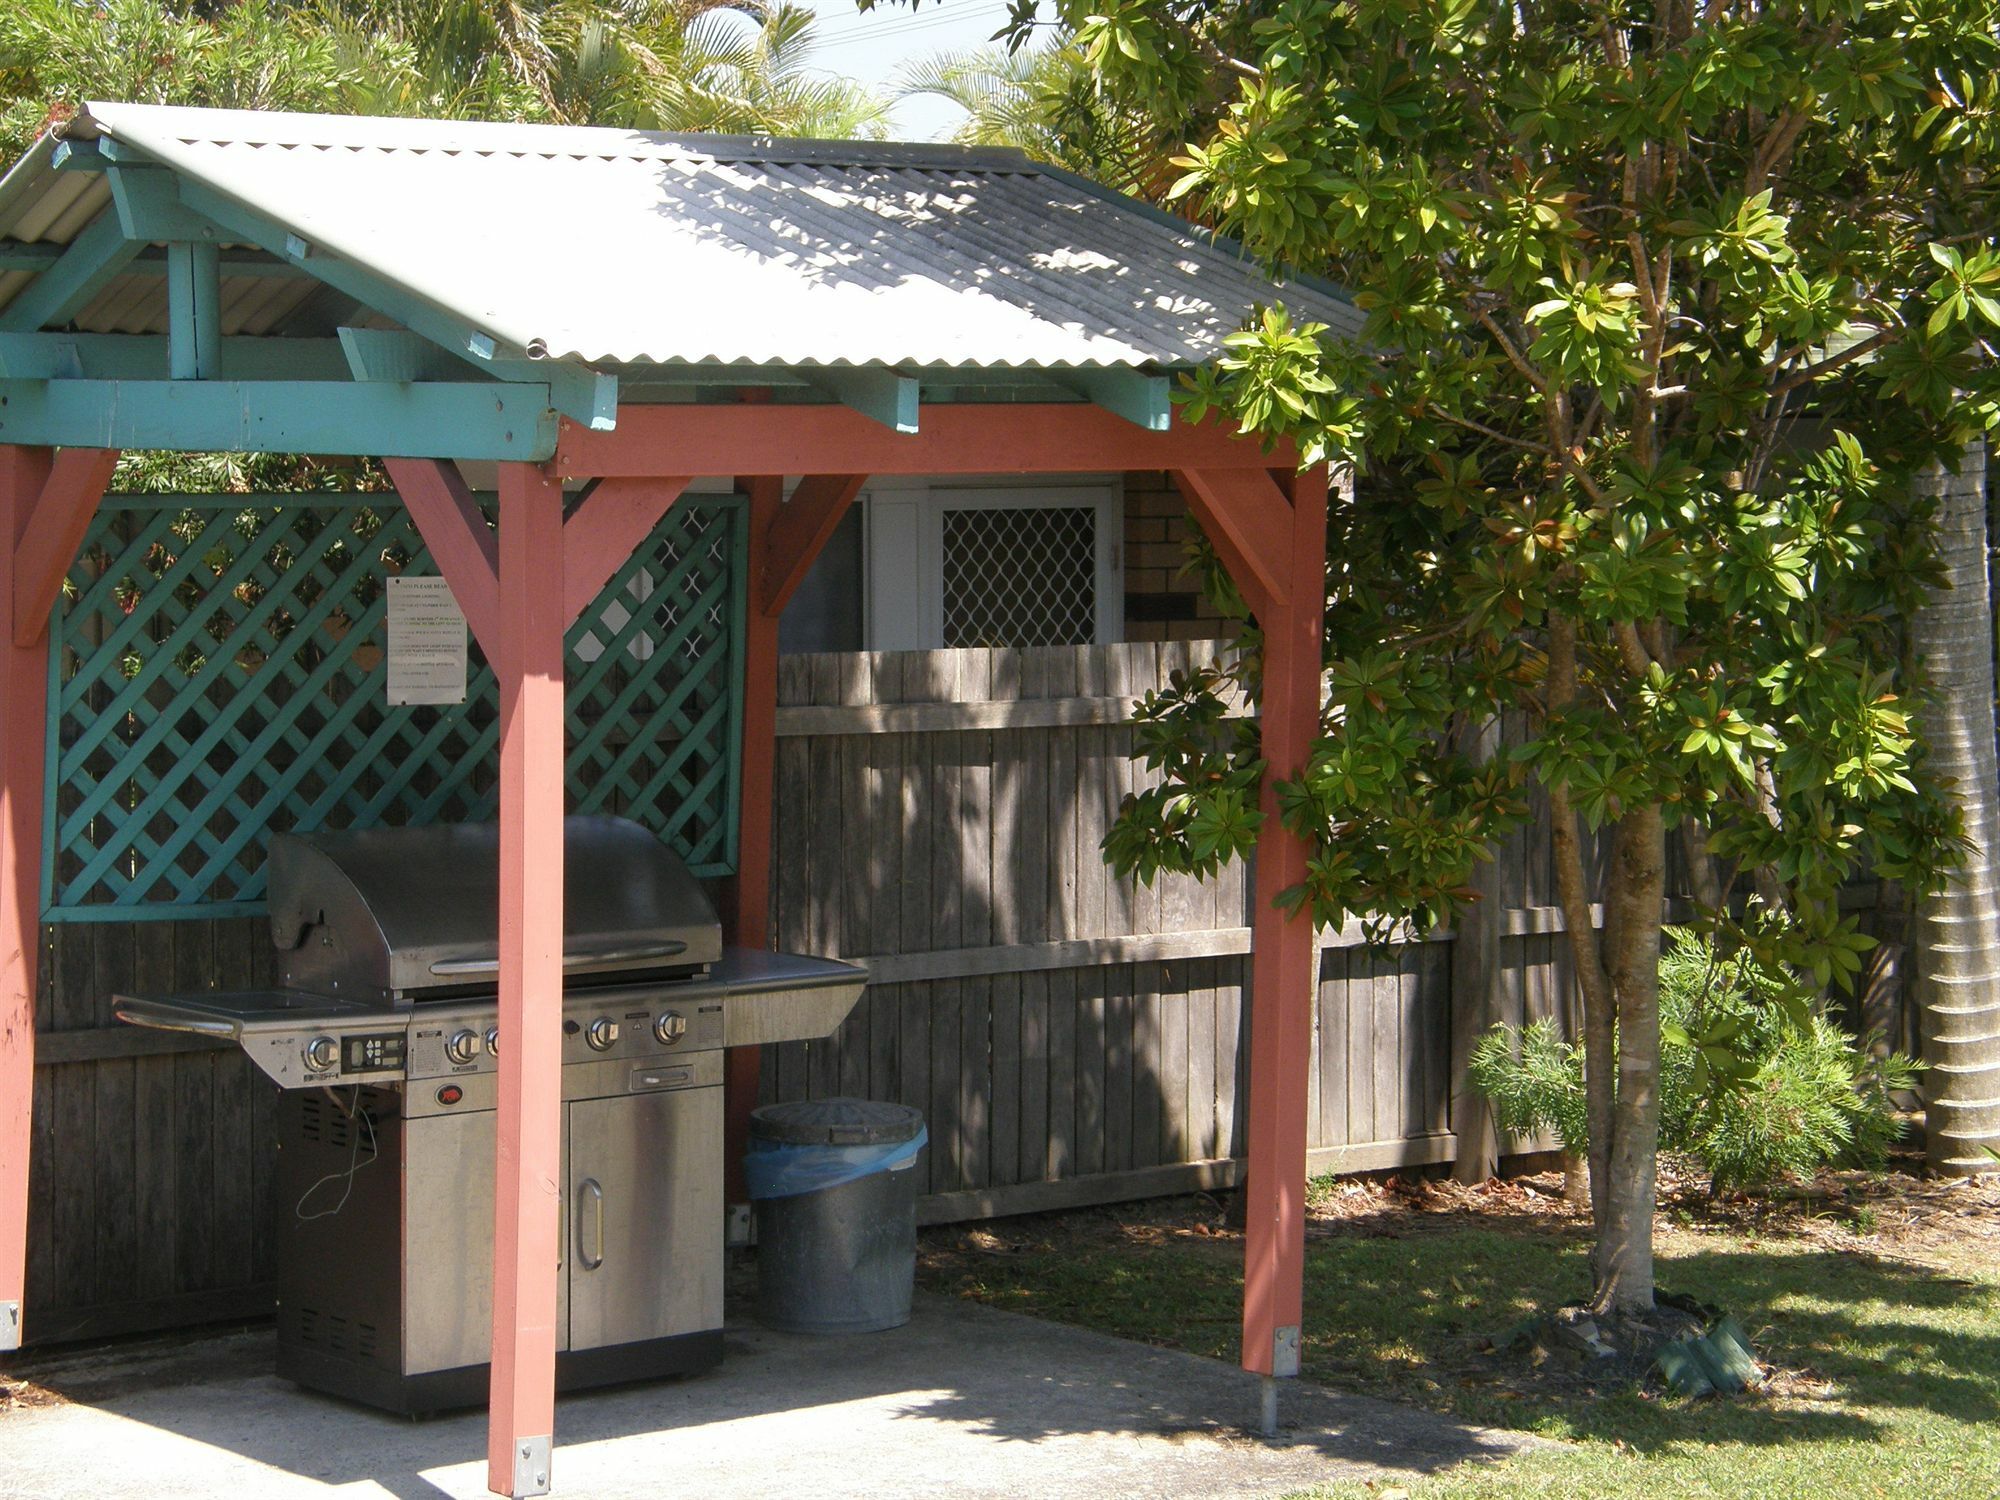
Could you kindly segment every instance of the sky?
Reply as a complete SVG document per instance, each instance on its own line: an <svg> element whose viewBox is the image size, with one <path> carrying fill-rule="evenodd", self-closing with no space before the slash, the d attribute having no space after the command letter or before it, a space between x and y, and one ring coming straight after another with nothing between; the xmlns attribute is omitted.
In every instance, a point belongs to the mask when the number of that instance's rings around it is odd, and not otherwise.
<svg viewBox="0 0 2000 1500"><path fill-rule="evenodd" d="M821 18L813 56L819 68L882 87L893 79L903 61L937 52L967 50L984 45L1008 17L1007 0L929 0L913 11L908 5L879 0L875 11L858 12L854 0L804 0ZM957 107L937 99L914 99L900 102L894 111L895 135L901 139L926 140L944 138L964 115Z"/></svg>

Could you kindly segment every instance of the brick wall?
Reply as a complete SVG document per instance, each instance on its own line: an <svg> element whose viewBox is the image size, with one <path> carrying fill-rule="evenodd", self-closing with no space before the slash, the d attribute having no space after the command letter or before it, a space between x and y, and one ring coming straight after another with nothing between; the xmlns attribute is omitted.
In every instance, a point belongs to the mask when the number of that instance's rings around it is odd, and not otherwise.
<svg viewBox="0 0 2000 1500"><path fill-rule="evenodd" d="M1195 580L1183 572L1190 526L1185 500L1163 472L1129 472L1125 477L1125 527L1124 534L1125 640L1132 641L1207 639L1227 633L1214 606L1202 595Z"/></svg>

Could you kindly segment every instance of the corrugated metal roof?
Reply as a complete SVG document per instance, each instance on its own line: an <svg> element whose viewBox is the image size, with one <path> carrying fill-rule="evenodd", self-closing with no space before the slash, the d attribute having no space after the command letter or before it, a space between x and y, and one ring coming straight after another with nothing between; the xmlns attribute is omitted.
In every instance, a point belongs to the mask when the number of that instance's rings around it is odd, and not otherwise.
<svg viewBox="0 0 2000 1500"><path fill-rule="evenodd" d="M1240 252L1150 208L1008 151L660 135L617 130L92 104L69 133L107 136L270 218L325 252L349 260L492 335L504 346L596 364L1031 369L1188 366L1209 360L1255 306L1280 298L1298 315L1352 332L1361 318L1345 300L1318 283L1275 284ZM0 194L0 236L65 241L103 205L103 189L90 175L34 171L29 161ZM120 277L83 314L82 327L157 332L165 315L158 278ZM300 297L267 278L224 287L227 331L261 332L278 324Z"/></svg>

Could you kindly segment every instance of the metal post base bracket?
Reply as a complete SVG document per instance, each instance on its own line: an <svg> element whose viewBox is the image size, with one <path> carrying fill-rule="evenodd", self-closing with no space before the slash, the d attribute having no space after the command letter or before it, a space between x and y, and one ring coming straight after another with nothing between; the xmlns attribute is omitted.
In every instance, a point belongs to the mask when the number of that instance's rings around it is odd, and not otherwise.
<svg viewBox="0 0 2000 1500"><path fill-rule="evenodd" d="M528 1497L547 1495L550 1491L551 1456L552 1442L550 1435L517 1440L514 1452L513 1500L524 1500Z"/></svg>
<svg viewBox="0 0 2000 1500"><path fill-rule="evenodd" d="M0 1301L0 1352L17 1351L21 1346L22 1309L20 1301Z"/></svg>
<svg viewBox="0 0 2000 1500"><path fill-rule="evenodd" d="M1301 1347L1301 1331L1299 1325L1286 1325L1275 1329L1273 1338L1272 1374L1277 1377L1296 1377L1300 1371Z"/></svg>

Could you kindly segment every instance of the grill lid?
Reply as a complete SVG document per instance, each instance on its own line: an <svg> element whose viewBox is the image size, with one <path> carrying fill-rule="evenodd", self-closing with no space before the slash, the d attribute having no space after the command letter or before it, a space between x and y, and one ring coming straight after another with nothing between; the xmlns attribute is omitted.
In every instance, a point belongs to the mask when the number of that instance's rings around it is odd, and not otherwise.
<svg viewBox="0 0 2000 1500"><path fill-rule="evenodd" d="M270 918L284 985L359 1000L406 1000L492 989L498 978L498 824L461 824L279 835L272 841L268 865ZM721 930L712 905L679 858L641 825L616 817L578 816L564 819L564 970L567 978L698 972L721 957Z"/></svg>

